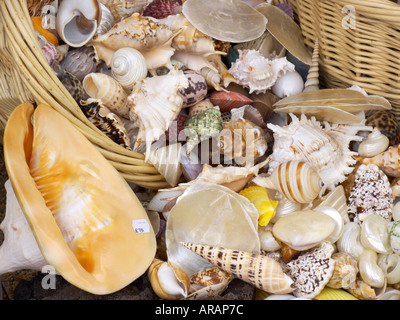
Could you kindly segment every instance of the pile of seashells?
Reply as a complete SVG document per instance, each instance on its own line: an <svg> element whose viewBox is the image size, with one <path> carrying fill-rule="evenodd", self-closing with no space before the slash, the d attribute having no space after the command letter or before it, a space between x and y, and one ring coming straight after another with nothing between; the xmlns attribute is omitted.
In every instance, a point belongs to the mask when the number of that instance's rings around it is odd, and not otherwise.
<svg viewBox="0 0 400 320"><path fill-rule="evenodd" d="M322 89L319 84L319 43L317 38L312 55L305 46L289 5L273 5L263 0L152 0L66 0L58 2L48 1L47 5L56 6L54 31L45 27L50 16L42 16L36 1L29 1L33 24L47 60L88 118L109 137L126 148L145 154L146 161L153 164L172 187L155 191L136 189L137 194L152 221L158 244L157 253L147 272L154 291L161 299L204 299L223 294L234 277L255 285L259 299L400 299L400 185L400 124L390 111L391 105L385 98L368 94L357 86L345 89Z"/></svg>

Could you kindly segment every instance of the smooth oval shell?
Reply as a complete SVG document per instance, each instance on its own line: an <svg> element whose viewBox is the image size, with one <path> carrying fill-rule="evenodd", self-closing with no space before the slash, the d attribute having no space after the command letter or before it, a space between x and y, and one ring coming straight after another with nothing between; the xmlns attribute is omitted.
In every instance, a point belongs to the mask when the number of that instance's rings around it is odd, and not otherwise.
<svg viewBox="0 0 400 320"><path fill-rule="evenodd" d="M317 245L329 237L336 228L336 223L332 218L325 214L320 212L309 210L305 210L303 211L297 211L281 217L274 225L272 231L275 237L292 248L300 251L309 249Z"/></svg>
<svg viewBox="0 0 400 320"><path fill-rule="evenodd" d="M144 57L138 50L131 48L121 48L114 53L111 60L110 65L112 77L117 80L125 90L131 90L133 86L136 81L141 81L147 77L148 71L146 61Z"/></svg>
<svg viewBox="0 0 400 320"><path fill-rule="evenodd" d="M188 0L183 4L182 11L186 18L199 30L205 34L217 40L237 43L249 41L253 40L259 37L264 33L267 20L264 16L248 5L240 0L218 0L207 2L200 0ZM247 23L252 20L251 24Z"/></svg>
<svg viewBox="0 0 400 320"><path fill-rule="evenodd" d="M193 105L203 100L208 94L207 85L205 78L199 73L192 70L185 70L184 73L188 80L189 85L185 88L179 90L179 94L183 99L183 107L188 107Z"/></svg>
<svg viewBox="0 0 400 320"><path fill-rule="evenodd" d="M238 92L232 91L213 91L210 95L209 97L210 101L215 105L213 106L218 106L222 112L225 111L230 111L235 108L239 108L246 105L250 104L253 102L251 99L244 95Z"/></svg>
<svg viewBox="0 0 400 320"><path fill-rule="evenodd" d="M303 79L298 72L294 71L290 72L287 72L279 77L271 89L274 94L279 98L283 98L302 92L304 87L304 83Z"/></svg>

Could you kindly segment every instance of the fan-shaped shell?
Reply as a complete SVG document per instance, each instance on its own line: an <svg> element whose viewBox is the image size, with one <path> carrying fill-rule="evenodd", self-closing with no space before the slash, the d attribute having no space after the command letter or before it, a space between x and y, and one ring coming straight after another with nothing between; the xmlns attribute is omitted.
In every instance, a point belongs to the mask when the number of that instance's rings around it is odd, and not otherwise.
<svg viewBox="0 0 400 320"><path fill-rule="evenodd" d="M190 243L181 242L182 245L196 253L213 264L244 281L253 284L258 288L265 291L276 294L284 294L293 292L294 288L292 287L293 281L283 271L279 263L273 259L263 255L242 251L204 245L198 245Z"/></svg>
<svg viewBox="0 0 400 320"><path fill-rule="evenodd" d="M125 90L131 90L135 82L143 80L146 78L148 73L146 61L144 57L138 50L131 48L121 48L114 53L110 63L111 73L114 79L118 81Z"/></svg>
<svg viewBox="0 0 400 320"><path fill-rule="evenodd" d="M130 187L115 169L87 139L68 121L50 107L42 104L35 108L30 104L25 104L15 108L8 121L4 135L5 161L8 173L23 210L45 259L63 278L79 288L95 294L107 294L120 290L144 273L154 258L156 247L155 235L145 211Z"/></svg>

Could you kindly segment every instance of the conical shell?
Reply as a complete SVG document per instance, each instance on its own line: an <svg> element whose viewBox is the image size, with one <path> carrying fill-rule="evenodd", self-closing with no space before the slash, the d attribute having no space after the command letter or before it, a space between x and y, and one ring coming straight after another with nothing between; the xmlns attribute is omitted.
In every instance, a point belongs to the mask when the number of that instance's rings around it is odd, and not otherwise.
<svg viewBox="0 0 400 320"><path fill-rule="evenodd" d="M129 119L129 112L130 110L127 104L127 100L128 96L122 86L113 78L105 74L99 73L92 73L87 75L84 79L82 83L84 88L86 92L91 98L101 100L104 104L108 108L119 116Z"/></svg>
<svg viewBox="0 0 400 320"><path fill-rule="evenodd" d="M316 38L312 57L312 61L310 67L304 87L304 91L320 90L319 89L319 42L318 38Z"/></svg>
<svg viewBox="0 0 400 320"><path fill-rule="evenodd" d="M281 192L284 196L290 200L301 203L308 203L314 200L319 194L322 188L322 181L317 173L307 162L299 161L289 161L279 165L278 167L274 169L271 175L267 178L277 190Z"/></svg>
<svg viewBox="0 0 400 320"><path fill-rule="evenodd" d="M114 53L110 63L111 73L114 79L118 81L125 90L131 90L133 86L136 81L140 81L146 78L148 73L146 61L144 57L138 50L131 48L121 48Z"/></svg>
<svg viewBox="0 0 400 320"><path fill-rule="evenodd" d="M294 289L291 286L293 282L283 271L279 263L273 259L266 256L242 251L204 245L195 244L183 242L182 245L189 249L220 268L244 281L252 284L258 288L274 294L283 294L293 292Z"/></svg>

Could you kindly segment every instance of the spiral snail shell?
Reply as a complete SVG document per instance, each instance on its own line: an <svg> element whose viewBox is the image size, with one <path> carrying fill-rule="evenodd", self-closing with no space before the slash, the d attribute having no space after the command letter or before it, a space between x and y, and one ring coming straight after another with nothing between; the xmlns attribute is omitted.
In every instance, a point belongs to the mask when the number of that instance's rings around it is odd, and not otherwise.
<svg viewBox="0 0 400 320"><path fill-rule="evenodd" d="M358 154L363 157L372 157L377 155L385 151L389 146L389 138L383 134L376 128L374 128L372 132L368 135L367 139L363 141L360 145L358 149Z"/></svg>
<svg viewBox="0 0 400 320"><path fill-rule="evenodd" d="M121 48L114 53L112 57L110 66L113 78L117 80L126 91L132 89L133 85L136 81L140 81L146 78L148 72L145 58L143 56L138 50L131 48Z"/></svg>

